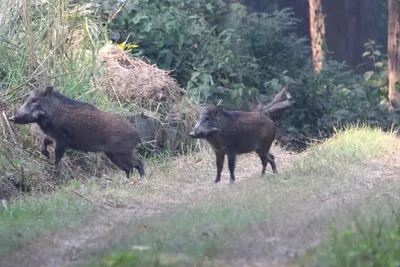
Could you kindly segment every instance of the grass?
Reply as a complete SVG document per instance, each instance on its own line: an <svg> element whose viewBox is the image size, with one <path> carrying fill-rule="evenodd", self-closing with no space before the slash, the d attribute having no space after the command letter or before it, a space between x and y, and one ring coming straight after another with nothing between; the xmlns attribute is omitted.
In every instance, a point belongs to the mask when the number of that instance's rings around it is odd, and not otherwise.
<svg viewBox="0 0 400 267"><path fill-rule="evenodd" d="M386 201L379 200L379 204L371 205L364 209L370 209L368 213L361 213L359 212L351 217L347 226L340 229L332 228L329 239L316 248L309 251L300 257L299 261L307 266L311 265L316 266L396 266L400 265L400 247L398 241L400 237L400 213L398 212L399 204L397 199L393 203L393 198L392 201Z"/></svg>
<svg viewBox="0 0 400 267"><path fill-rule="evenodd" d="M374 161L381 161L391 152L399 149L400 141L391 133L382 133L378 128L360 127L340 131L337 136L320 145L314 146L291 166L277 176L261 180L253 177L245 183L240 183L224 189L217 189L199 200L181 205L169 212L149 218L135 218L118 227L124 234L122 239L112 247L95 255L85 266L127 266L185 266L185 264L205 264L206 261L223 259L233 261L238 257L264 257L270 253L278 253L275 246L279 248L282 244L269 244L263 241L277 234L284 246L290 247L297 243L303 244L304 251L312 243L316 232L327 233L329 224L340 228L353 219L352 214L360 207L364 205L363 211L368 218L373 214L372 205L376 208L378 204L365 205L366 199L377 193L360 188L363 184L376 182L377 177L369 174L371 169L363 165L365 164L375 167ZM244 166L251 166L254 171L259 164L238 158L238 172ZM134 250L134 246L145 247L145 251ZM320 198L329 199L324 203L318 204ZM109 255L98 261L98 257L105 253ZM387 185L383 183L379 190L387 189ZM333 259L324 258L329 262L336 266ZM386 204L379 203L380 210ZM343 246L337 240L337 248ZM324 255L334 255L330 251ZM293 220L289 223L283 223L287 220ZM180 175L191 175L185 172ZM388 233L394 233L390 228ZM233 253L234 257L227 256Z"/></svg>
<svg viewBox="0 0 400 267"><path fill-rule="evenodd" d="M274 155L280 163L277 168L283 170L279 175L269 175L264 179L258 179L259 160L255 155L239 157L237 171L238 183L230 187L210 185L216 171L212 153L203 152L173 159L155 159L147 161L148 178L136 187L129 187L120 174L111 177L111 184L104 179L98 180L83 172L73 173L71 161L63 165L65 176L86 177L89 181L64 184L64 188L47 195L35 194L9 203L6 209L0 206L0 257L30 242L58 230L78 225L94 212L93 205L71 194L68 189L75 188L86 197L101 205L115 203L126 208L132 208L139 201L142 209L165 209L169 212L147 218L138 216L125 223L117 221L122 237L116 244L105 251L98 251L88 260L90 265L109 266L186 266L194 263L203 264L208 260L215 261L221 259L226 261L248 256L261 257L279 253L279 249L293 248L300 243L305 250L312 241L320 241L318 233L325 237L329 223L335 230L328 241L306 256L321 266L359 266L368 264L391 266L398 264L399 214L381 207L387 207L387 203L377 202L366 206L364 197L375 194L375 190L386 190L396 184L379 181L387 169L398 165L400 142L392 133L382 133L378 128L349 127L323 144L314 146L292 164L292 158L283 153ZM104 91L94 90L96 86L91 84L93 74L98 70L94 64L99 46L103 43L100 27L90 15L75 15L60 1L52 0L40 7L28 6L28 1L21 1L26 5L23 9L5 11L4 16L11 21L0 25L0 53L1 99L18 106L27 94L27 86L37 82L50 82L68 96L92 103L102 109L122 113L135 110L135 105L123 106L111 100ZM16 149L10 131L2 138L10 141L0 143L1 150L0 161L2 173L19 173L34 181L43 171L42 163L35 156ZM364 215L357 219L350 218L350 213L362 207ZM366 184L375 186L378 182L384 185L373 190L366 189ZM26 131L20 135L22 144L28 140ZM131 248L138 245L149 249L142 251ZM281 238L277 243L264 241L277 237ZM379 206L380 216L372 216ZM8 131L7 125L3 123L2 132ZM99 162L96 157L89 156L92 162ZM69 40L74 40L78 43L72 47ZM245 184L242 178L252 176ZM352 227L342 227L349 221ZM22 132L28 127L20 127Z"/></svg>
<svg viewBox="0 0 400 267"><path fill-rule="evenodd" d="M84 201L78 198L64 189L54 194L38 196L31 196L15 201L11 202L0 208L0 257L5 255L11 251L19 248L26 243L32 241L36 238L53 232L60 229L71 227L80 223L89 216L92 215L94 210Z"/></svg>

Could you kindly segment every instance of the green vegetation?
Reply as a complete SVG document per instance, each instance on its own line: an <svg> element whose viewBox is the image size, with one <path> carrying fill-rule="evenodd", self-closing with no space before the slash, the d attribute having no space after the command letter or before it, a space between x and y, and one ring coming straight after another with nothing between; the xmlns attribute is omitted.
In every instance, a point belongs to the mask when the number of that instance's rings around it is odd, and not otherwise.
<svg viewBox="0 0 400 267"><path fill-rule="evenodd" d="M1 206L0 211L0 257L4 256L11 251L19 248L23 245L34 240L37 237L52 233L57 230L74 226L82 222L84 219L93 214L92 209L85 201L71 194L70 192L63 190L54 194L38 196L27 197L21 200L15 201Z"/></svg>
<svg viewBox="0 0 400 267"><path fill-rule="evenodd" d="M384 212L378 210L376 215L369 219L361 218L355 219L355 225L352 230L338 232L334 231L331 238L328 243L316 252L317 256L317 261L322 263L318 266L398 266L400 263L400 248L398 242L400 235L399 224L400 226L400 215L398 210L389 211L384 208Z"/></svg>
<svg viewBox="0 0 400 267"><path fill-rule="evenodd" d="M291 111L285 115L281 124L283 135L288 135L304 142L309 138L325 138L333 133L332 125L340 126L360 122L370 125L379 125L386 129L398 120L388 112L387 91L386 56L382 51L382 43L366 42L363 57L370 58L372 66L366 73L355 73L344 64L330 59L328 49L326 62L320 74L314 74L310 49L305 38L296 34L299 21L289 8L258 13L247 10L246 6L237 2L227 5L223 0L203 1L186 0L140 1L132 0L122 4L118 1L79 1L75 4L50 0L43 4L29 6L16 14L9 11L9 20L1 26L0 52L2 59L0 63L2 95L9 101L19 100L26 92L25 85L35 82L52 82L71 97L90 102L106 109L123 113L136 110L137 103L123 105L111 101L106 93L93 84L93 75L101 70L94 65L98 49L110 38L124 44L120 46L129 48L134 56L147 58L162 69L173 70L171 74L196 102L222 100L228 108L250 110L254 96L264 101L270 99L286 82L292 85L290 92L295 102Z"/></svg>
<svg viewBox="0 0 400 267"><path fill-rule="evenodd" d="M252 101L256 96L263 101L268 100L288 82L293 86L290 92L295 102L291 111L285 115L281 124L283 135L289 135L306 142L305 136L311 138L326 138L333 133L332 125L341 126L351 123L363 122L387 128L394 122L398 122L397 118L388 112L387 91L386 57L382 52L382 44L371 40L366 43L363 57L369 58L372 65L369 71L361 74L353 72L345 64L330 59L328 48L325 47L327 58L321 73L314 74L310 49L305 38L296 34L296 28L299 22L290 9L276 10L272 12L250 13L243 4L233 3L230 7L221 0L201 2L192 0L179 1L167 0L158 2L148 1L127 1L121 11L110 23L110 28L119 35L122 41L130 42L138 45L137 49L132 50L133 55L146 57L163 69L174 70L172 74L187 91L199 101L216 102L221 99L225 105L233 109L241 108L247 110L251 108ZM106 1L99 4L106 14L118 8L117 1Z"/></svg>
<svg viewBox="0 0 400 267"><path fill-rule="evenodd" d="M399 215L397 211L387 210L387 203L380 201L370 202L366 200L399 187L389 179L397 171L400 143L394 133L382 133L398 125L398 115L388 112L387 87L387 59L382 47L386 47L382 35L387 24L386 14L381 16L385 23L377 40L366 42L363 57L370 59L371 67L365 73L355 72L343 63L333 60L325 46L326 58L322 71L318 74L314 72L308 39L298 34L297 28L300 22L291 9L266 8L257 14L240 1L207 0L148 0L116 1L48 1L23 1L16 9L9 0L0 16L0 188L7 179L14 179L23 184L27 194L0 206L0 256L4 256L41 237L53 234L58 230L80 225L90 216L96 215L93 203L123 210L137 207L133 200L140 202L139 209L169 211L148 217L137 215L127 223L109 220L117 225L124 236L105 251L93 251L92 258L82 260L101 266L184 266L195 263L226 266L232 251L260 257L271 251L278 252L292 246L293 237L306 248L314 237L312 233L320 231L323 237L328 224L335 229L327 242L305 255L306 259L321 266L395 266L399 264ZM255 97L266 103L286 84L291 84L289 91L294 102L291 110L285 114L280 124L280 134L284 143L293 137L303 147L311 140L323 138L325 142L313 144L291 164L293 158L275 157L283 166L279 175L268 175L263 180L256 175L244 183L239 182L231 187L210 186L215 167L212 154L200 144L200 152L171 158L168 153L149 159L144 163L148 177L138 186L128 186L123 174L113 172L98 155L69 151L62 163L60 176L55 175L38 150L41 142L28 126L13 126L5 118L22 103L30 88L42 83L51 83L69 97L92 103L102 109L130 115L142 110L140 102L118 102L92 78L105 70L96 64L99 50L110 40L117 40L120 48L139 58L145 57L162 69L169 70L194 104L222 101L230 109L251 110ZM237 177L259 172L259 160L245 156L239 158L238 165L244 167ZM352 214L355 210L362 211L362 216L354 220ZM77 188L82 196L71 194L70 187ZM264 241L279 237L279 244ZM291 228L283 229L289 220ZM391 191L390 196L396 200L396 194ZM388 181L377 183L384 176Z"/></svg>

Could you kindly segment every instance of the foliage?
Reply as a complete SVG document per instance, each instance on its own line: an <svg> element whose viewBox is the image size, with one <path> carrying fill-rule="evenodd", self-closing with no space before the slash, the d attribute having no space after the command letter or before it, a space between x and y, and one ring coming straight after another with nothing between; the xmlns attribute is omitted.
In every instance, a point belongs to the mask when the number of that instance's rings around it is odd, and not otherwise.
<svg viewBox="0 0 400 267"><path fill-rule="evenodd" d="M363 221L356 219L355 224L356 226L354 230L347 230L340 232L334 230L328 243L319 253L317 259L321 264L318 266L399 266L400 262L400 246L398 241L400 237L400 217L398 213L393 210L390 216L391 222L388 222L387 215L382 217L374 216L372 219Z"/></svg>
<svg viewBox="0 0 400 267"><path fill-rule="evenodd" d="M112 38L120 43L120 47L139 57L146 57L163 69L172 70L172 74L196 102L217 102L221 100L228 108L250 110L254 96L266 102L286 83L292 84L291 94L295 102L291 111L287 113L281 124L282 128L281 134L305 141L304 135L311 138L324 138L332 134L334 126L341 126L349 123L366 122L370 125L380 125L386 129L397 122L393 115L387 112L386 61L380 46L373 41L366 43L364 57L370 57L373 69L362 75L353 73L345 64L327 59L321 74L314 73L311 60L311 55L306 38L296 36L296 27L299 21L294 16L292 10L287 8L264 13L249 13L246 6L235 2L228 4L222 0L205 1L185 0L140 1L136 0L123 2L115 0L100 1L92 0L81 0L92 4L86 5L88 12L82 12L82 6L67 5L62 7L53 1L30 8L30 26L26 23L18 24L16 20L24 20L23 14L15 14L15 19L2 28L7 37L0 42L0 71L2 88L14 88L38 79L53 80L64 88L69 88L71 97L77 97L84 92L82 99L112 108L116 106L91 89L91 84L100 32L99 19L112 31ZM21 97L24 91L12 90L3 93L7 100ZM81 37L79 49L67 50L77 37ZM100 14L94 12L97 5ZM10 29L18 33L10 35Z"/></svg>
<svg viewBox="0 0 400 267"><path fill-rule="evenodd" d="M372 40L365 44L366 51L363 56L370 58L373 65L372 70L360 75L355 74L342 63L330 60L327 60L324 64L323 70L318 74L312 72L312 64L307 64L307 70L305 67L298 77L293 78L294 88L291 93L295 102L292 111L284 119L282 123L283 134L290 134L300 139L304 140L304 136L313 137L325 138L329 136L333 133L333 126L340 127L350 123L358 123L362 122L371 125L379 125L386 129L392 126L392 123L398 123L397 119L394 114L388 113L386 59L379 50L380 46L375 44ZM279 87L284 83L281 81Z"/></svg>
<svg viewBox="0 0 400 267"><path fill-rule="evenodd" d="M325 138L332 134L333 127L359 122L366 122L371 125L380 125L386 128L394 122L393 116L387 113L386 60L380 52L380 46L371 41L365 45L366 51L363 57L369 57L374 64L373 70L361 75L355 74L343 63L327 59L321 73L317 74L313 71L310 50L306 43L306 38L297 37L295 33L298 21L293 15L292 10L287 8L269 13L248 13L246 7L235 2L228 6L221 1L206 3L190 0L180 1L166 0L161 2L145 1L132 1L126 4L124 8L112 22L109 27L123 31L130 42L138 44L139 48L132 51L135 55L148 57L161 68L172 69L180 84L200 102L217 102L221 99L228 108L250 110L252 100L256 96L262 101L268 101L286 82L294 85L291 93L295 101L292 111L287 114L281 125L283 135L289 135L304 141L304 136Z"/></svg>
<svg viewBox="0 0 400 267"><path fill-rule="evenodd" d="M111 29L122 31L127 40L138 45L138 49L131 51L137 56L145 56L161 68L174 70L173 74L182 86L200 101L217 101L221 99L227 106L249 108L249 102L256 93L267 94L276 89L264 84L271 79L281 77L283 73L298 71L309 49L304 45L305 39L296 37L293 32L297 22L289 8L269 14L248 14L244 6L236 4L231 7L227 6L222 0L206 1L185 0L185 1L170 0L156 2L150 1L131 1L125 4L122 10L109 25ZM112 10L110 2L102 5L104 10Z"/></svg>

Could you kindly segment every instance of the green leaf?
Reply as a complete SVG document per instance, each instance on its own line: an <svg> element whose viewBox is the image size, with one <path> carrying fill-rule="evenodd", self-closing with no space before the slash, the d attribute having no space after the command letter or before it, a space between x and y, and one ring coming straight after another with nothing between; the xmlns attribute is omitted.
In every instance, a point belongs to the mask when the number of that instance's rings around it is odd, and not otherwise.
<svg viewBox="0 0 400 267"><path fill-rule="evenodd" d="M243 95L243 87L239 87L238 92L239 96L242 97Z"/></svg>
<svg viewBox="0 0 400 267"><path fill-rule="evenodd" d="M202 73L196 71L192 73L191 78L190 80L193 81L195 81L197 77Z"/></svg>
<svg viewBox="0 0 400 267"><path fill-rule="evenodd" d="M366 57L367 56L371 54L369 53L371 52L367 51L363 53L362 57Z"/></svg>
<svg viewBox="0 0 400 267"><path fill-rule="evenodd" d="M230 93L229 93L231 100L233 100L237 97L238 93L238 91L234 89L230 90Z"/></svg>
<svg viewBox="0 0 400 267"><path fill-rule="evenodd" d="M364 78L366 82L370 80L370 79L373 75L375 73L372 71L367 71L366 73L365 71Z"/></svg>

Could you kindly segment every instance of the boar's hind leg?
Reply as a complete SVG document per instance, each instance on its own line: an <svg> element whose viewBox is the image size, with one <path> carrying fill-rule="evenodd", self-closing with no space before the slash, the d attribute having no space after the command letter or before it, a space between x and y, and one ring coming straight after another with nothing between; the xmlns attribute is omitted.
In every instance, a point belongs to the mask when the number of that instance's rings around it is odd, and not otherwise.
<svg viewBox="0 0 400 267"><path fill-rule="evenodd" d="M264 175L266 169L267 163L270 163L273 171L275 173L277 173L276 165L275 162L274 157L271 153L267 153L261 150L258 150L256 151L260 159L262 164L262 168L261 175Z"/></svg>
<svg viewBox="0 0 400 267"><path fill-rule="evenodd" d="M220 182L222 169L223 169L225 154L223 151L215 151L216 157L217 174L214 183L216 183Z"/></svg>
<svg viewBox="0 0 400 267"><path fill-rule="evenodd" d="M142 161L136 156L134 156L132 157L133 161L133 167L136 168L140 176L141 177L142 177L146 174L145 173Z"/></svg>
<svg viewBox="0 0 400 267"><path fill-rule="evenodd" d="M107 152L105 153L112 162L122 170L126 173L127 179L129 179L131 173L134 166L137 169L141 177L145 174L144 173L142 165L140 160L133 157L132 153L120 153L116 154L111 152Z"/></svg>
<svg viewBox="0 0 400 267"><path fill-rule="evenodd" d="M275 160L274 156L270 153L268 153L267 156L267 160L271 165L273 172L274 173L278 173L275 162Z"/></svg>
<svg viewBox="0 0 400 267"><path fill-rule="evenodd" d="M262 164L262 168L261 175L264 175L265 173L267 162L267 154L265 152L258 149L257 151L256 149L256 152L258 155L260 159Z"/></svg>
<svg viewBox="0 0 400 267"><path fill-rule="evenodd" d="M125 163L124 156L123 154L115 154L111 152L105 152L105 153L112 162L118 167L126 173L127 178L128 180L133 167L133 163L131 164L130 165Z"/></svg>
<svg viewBox="0 0 400 267"><path fill-rule="evenodd" d="M230 173L230 184L231 184L235 181L235 177L234 173L236 157L236 153L227 153L228 159L228 165Z"/></svg>

